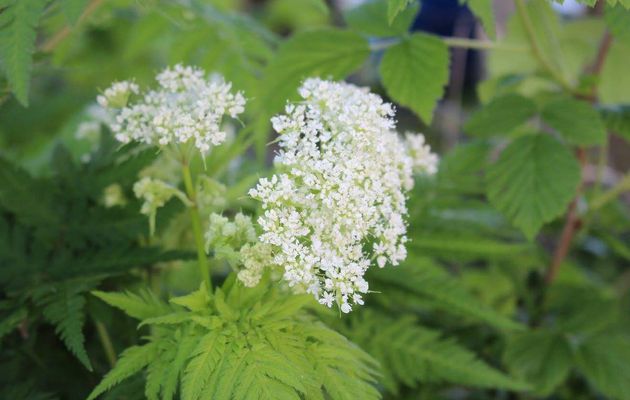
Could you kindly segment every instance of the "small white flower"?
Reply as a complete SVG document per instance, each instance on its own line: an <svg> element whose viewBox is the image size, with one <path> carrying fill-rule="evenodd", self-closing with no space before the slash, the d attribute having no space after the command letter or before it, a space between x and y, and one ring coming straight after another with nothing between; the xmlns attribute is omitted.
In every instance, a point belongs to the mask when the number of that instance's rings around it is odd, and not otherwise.
<svg viewBox="0 0 630 400"><path fill-rule="evenodd" d="M146 91L138 102L129 102L130 94L139 94L139 86L128 82L116 82L96 99L101 106L111 109L115 116L115 121L109 125L117 140L124 143L134 141L163 146L174 144L192 143L201 153L206 153L213 146L217 146L226 140L227 134L222 127L222 122L225 115L235 118L244 111L245 99L240 92L231 93L231 85L218 76L207 78L202 70L179 64L172 68L167 68L156 76L159 89Z"/></svg>

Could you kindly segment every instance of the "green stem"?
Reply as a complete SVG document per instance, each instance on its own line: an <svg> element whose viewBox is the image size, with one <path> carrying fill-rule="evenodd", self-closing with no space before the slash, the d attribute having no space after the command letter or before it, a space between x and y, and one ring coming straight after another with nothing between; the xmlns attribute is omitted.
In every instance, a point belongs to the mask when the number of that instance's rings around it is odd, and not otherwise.
<svg viewBox="0 0 630 400"><path fill-rule="evenodd" d="M479 49L483 50L485 49L498 50L520 52L527 51L527 47L510 45L489 41L469 39L465 38L453 37L447 37L442 40L450 47L456 47L474 49Z"/></svg>
<svg viewBox="0 0 630 400"><path fill-rule="evenodd" d="M195 188L193 184L190 169L188 163L184 162L182 166L182 172L186 191L190 201L192 203L189 209L194 236L197 249L198 262L200 273L208 291L212 291L211 280L209 270L209 265L207 256L205 250L197 201Z"/></svg>
<svg viewBox="0 0 630 400"><path fill-rule="evenodd" d="M101 321L95 320L95 324L100 342L111 368L113 368L117 361L117 357L111 339L105 326Z"/></svg>
<svg viewBox="0 0 630 400"><path fill-rule="evenodd" d="M615 199L622 193L630 190L630 173L622 178L616 185L607 191L596 197L592 200L589 212L595 211L599 209L611 201Z"/></svg>
<svg viewBox="0 0 630 400"><path fill-rule="evenodd" d="M560 86L570 93L574 93L574 89L571 86L565 79L563 75L559 73L544 55L537 41L535 29L527 10L524 0L514 0L518 15L524 28L533 54L540 64Z"/></svg>

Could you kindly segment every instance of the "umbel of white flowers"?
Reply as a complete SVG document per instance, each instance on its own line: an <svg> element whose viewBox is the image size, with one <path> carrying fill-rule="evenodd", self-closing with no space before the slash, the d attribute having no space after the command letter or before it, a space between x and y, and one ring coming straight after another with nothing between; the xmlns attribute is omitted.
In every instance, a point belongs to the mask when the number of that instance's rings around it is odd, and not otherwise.
<svg viewBox="0 0 630 400"><path fill-rule="evenodd" d="M205 154L212 146L220 145L226 138L226 133L222 128L222 120L225 115L235 118L244 111L245 99L240 92L231 93L231 84L226 82L218 74L207 77L202 70L188 66L177 65L172 68L167 68L157 75L158 88L141 94L138 85L129 81L116 82L97 97L98 104L114 112L114 121L110 126L116 139L124 143L137 141L153 145L183 144L191 141L198 150ZM130 101L135 97L140 97L135 101Z"/></svg>
<svg viewBox="0 0 630 400"><path fill-rule="evenodd" d="M425 144L422 136L407 135L408 148L394 130L393 107L366 89L347 84L308 78L298 90L303 101L286 105L285 114L272 118L273 129L280 134L279 151L274 161L278 172L269 179L263 178L248 194L261 201L265 213L257 220L263 231L259 241L271 249L271 265L282 267L284 280L295 289L311 293L320 303L330 307L336 302L344 313L351 311L354 304L364 304L362 295L368 292L369 286L363 276L374 260L379 267L399 264L406 256L406 192L413 187L412 171L416 166L420 172L432 173L436 171L438 159ZM252 275L263 271L256 263L248 262L244 268L254 269L238 275L245 285L256 284L258 280Z"/></svg>

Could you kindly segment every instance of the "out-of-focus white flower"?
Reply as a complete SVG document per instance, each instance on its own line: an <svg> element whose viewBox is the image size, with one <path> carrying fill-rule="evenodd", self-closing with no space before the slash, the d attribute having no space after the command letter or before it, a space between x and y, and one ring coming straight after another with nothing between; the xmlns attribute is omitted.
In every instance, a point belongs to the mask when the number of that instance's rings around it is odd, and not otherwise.
<svg viewBox="0 0 630 400"><path fill-rule="evenodd" d="M434 153L431 152L430 146L426 144L424 135L407 132L405 135L405 144L408 152L413 161L413 166L414 172L432 175L436 173L438 168L439 157Z"/></svg>
<svg viewBox="0 0 630 400"><path fill-rule="evenodd" d="M209 219L208 229L205 234L206 244L206 249L209 250L218 247L228 246L235 249L240 249L244 244L255 242L257 237L251 218L241 213L236 214L233 221L219 214L211 213Z"/></svg>
<svg viewBox="0 0 630 400"><path fill-rule="evenodd" d="M174 196L180 199L185 205L190 205L190 202L185 194L175 187L167 183L160 180L144 177L134 184L133 190L137 198L144 200L140 212L148 216L150 225L150 234L153 235L155 231L155 220L158 209L162 207Z"/></svg>
<svg viewBox="0 0 630 400"><path fill-rule="evenodd" d="M259 241L273 247L273 264L284 269L283 277L291 287L314 295L319 302L329 307L336 301L343 313L351 311L353 304L363 304L361 293L368 293L369 285L363 276L374 259L381 268L388 263L395 265L406 258L406 191L413 187L412 171L413 161L395 131L392 106L367 90L352 85L308 78L298 90L304 101L286 106L286 114L272 118L273 127L280 134L279 151L274 162L279 172L268 179L264 178L249 192L252 197L261 201L264 213L258 220L263 232Z"/></svg>
<svg viewBox="0 0 630 400"><path fill-rule="evenodd" d="M123 206L127 203L127 199L126 199L120 184L115 183L106 187L103 192L103 202L106 208L110 208L116 206Z"/></svg>
<svg viewBox="0 0 630 400"><path fill-rule="evenodd" d="M129 101L131 94L140 94L137 85L129 82L117 82L96 99L103 106L115 111L115 120L110 126L115 135L116 139L124 143L135 141L162 146L192 142L196 148L204 154L212 147L224 143L227 133L222 128L222 121L225 115L235 118L244 111L245 99L240 92L231 93L231 84L226 82L219 76L206 77L202 70L188 66L177 65L172 68L167 68L157 75L158 89L145 92L137 102Z"/></svg>

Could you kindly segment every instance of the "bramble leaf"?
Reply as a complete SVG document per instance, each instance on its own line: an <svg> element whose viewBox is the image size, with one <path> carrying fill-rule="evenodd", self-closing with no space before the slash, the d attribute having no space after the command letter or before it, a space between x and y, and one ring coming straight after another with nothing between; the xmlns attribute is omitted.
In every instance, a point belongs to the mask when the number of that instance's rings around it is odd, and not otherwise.
<svg viewBox="0 0 630 400"><path fill-rule="evenodd" d="M511 143L501 154L498 160L489 169L486 176L488 197L492 205L503 214L531 240L542 225L563 214L575 193L580 181L580 168L578 162L568 149L550 136L543 134L535 134L522 137Z"/></svg>
<svg viewBox="0 0 630 400"><path fill-rule="evenodd" d="M448 80L448 72L449 58L447 46L438 38L431 35L420 33L415 33L386 50L380 65L380 73L383 84L388 94L397 102L412 109L425 123L429 124L438 100L442 97L445 86Z"/></svg>

